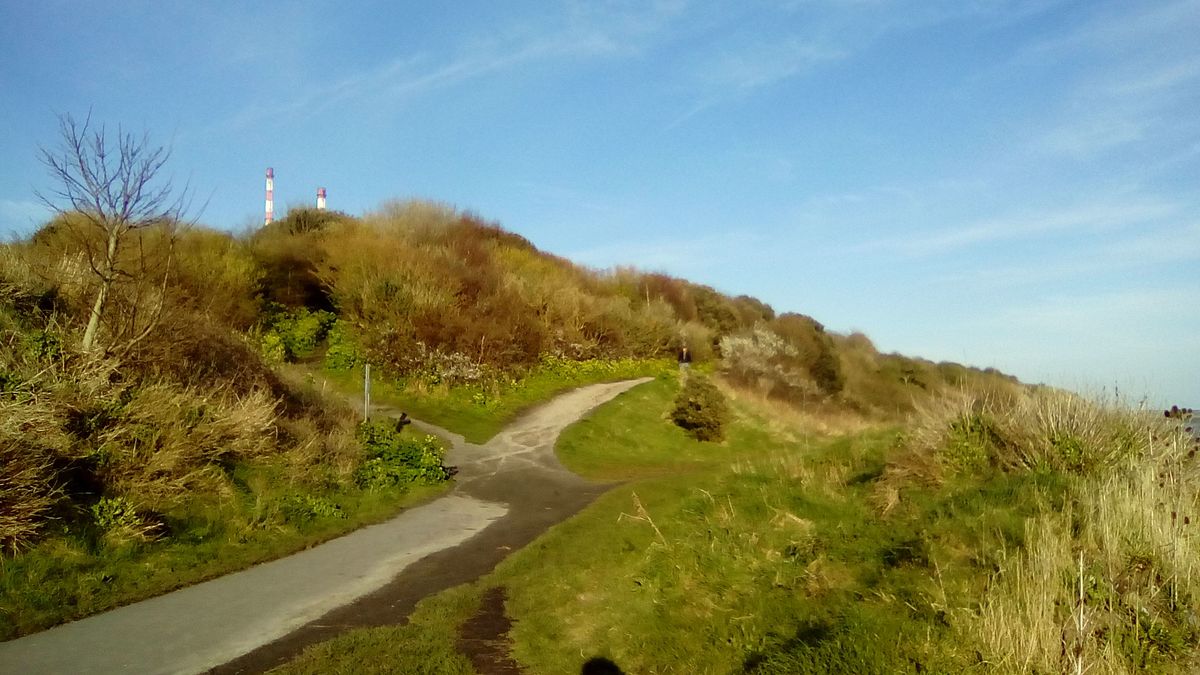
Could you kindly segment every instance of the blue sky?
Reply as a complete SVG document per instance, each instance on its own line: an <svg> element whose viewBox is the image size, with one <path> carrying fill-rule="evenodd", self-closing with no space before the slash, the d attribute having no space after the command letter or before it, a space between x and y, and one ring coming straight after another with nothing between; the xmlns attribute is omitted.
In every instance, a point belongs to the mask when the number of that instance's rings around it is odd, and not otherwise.
<svg viewBox="0 0 1200 675"><path fill-rule="evenodd" d="M328 187L330 207L361 214L390 199L428 198L472 210L556 253L598 268L624 263L664 271L813 316L836 331L863 330L884 350L1000 368L1024 379L1096 393L1105 388L1158 404L1200 402L1200 1L884 0L371 3L75 2L0 2L0 233L25 233L46 217L32 192L50 186L36 149L56 142L56 113L72 113L138 131L174 148L170 171L208 201L202 222L237 230L261 221L263 170L275 167L277 209L312 202L318 185Z"/></svg>

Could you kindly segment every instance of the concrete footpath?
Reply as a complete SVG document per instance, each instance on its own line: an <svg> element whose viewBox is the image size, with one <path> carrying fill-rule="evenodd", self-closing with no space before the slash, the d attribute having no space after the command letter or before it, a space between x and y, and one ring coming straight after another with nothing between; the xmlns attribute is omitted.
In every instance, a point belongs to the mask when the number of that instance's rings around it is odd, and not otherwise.
<svg viewBox="0 0 1200 675"><path fill-rule="evenodd" d="M305 646L357 626L402 621L416 601L450 583L460 583L482 575L511 550L585 505L604 489L564 470L552 449L561 430L598 406L644 380L585 386L532 410L484 445L467 444L462 437L422 423L416 425L453 440L446 462L459 468L454 490L430 503L405 511L388 522L368 527L294 555L9 642L0 643L0 673L196 673L219 667L223 672L256 672L286 660Z"/></svg>

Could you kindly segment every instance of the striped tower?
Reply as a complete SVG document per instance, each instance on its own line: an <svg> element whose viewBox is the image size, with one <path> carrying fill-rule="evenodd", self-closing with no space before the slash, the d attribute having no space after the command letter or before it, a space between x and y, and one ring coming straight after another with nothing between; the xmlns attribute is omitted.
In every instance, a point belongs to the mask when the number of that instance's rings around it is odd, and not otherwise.
<svg viewBox="0 0 1200 675"><path fill-rule="evenodd" d="M274 175L273 168L269 167L266 170L265 205L265 225L269 225L273 221L274 213L274 202L273 198L274 184Z"/></svg>
<svg viewBox="0 0 1200 675"><path fill-rule="evenodd" d="M326 188L320 186L317 190L317 196L316 207L318 211L324 211L326 208Z"/></svg>

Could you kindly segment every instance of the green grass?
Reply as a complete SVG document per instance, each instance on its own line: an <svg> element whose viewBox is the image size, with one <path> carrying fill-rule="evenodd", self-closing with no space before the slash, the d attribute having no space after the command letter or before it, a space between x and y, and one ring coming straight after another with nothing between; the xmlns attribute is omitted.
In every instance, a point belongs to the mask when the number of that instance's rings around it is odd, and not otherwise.
<svg viewBox="0 0 1200 675"><path fill-rule="evenodd" d="M291 486L278 465L243 466L235 468L235 482L240 488L232 499L199 498L163 516L171 535L158 541L107 541L98 532L83 530L61 532L17 556L0 559L0 639L7 639L120 606L293 553L361 527L393 517L400 510L429 499L443 491L447 485L369 492L352 488L322 493Z"/></svg>
<svg viewBox="0 0 1200 675"><path fill-rule="evenodd" d="M461 434L471 443L484 443L525 411L566 391L590 384L669 374L675 370L674 362L662 359L650 360L629 359L574 361L548 359L520 379L496 380L485 386L464 385L451 387L416 381L396 381L372 371L372 402L391 406L406 412L411 416ZM361 368L353 372L325 372L321 374L343 392L361 398L363 384Z"/></svg>
<svg viewBox="0 0 1200 675"><path fill-rule="evenodd" d="M737 407L725 443L695 442L665 420L678 383L672 379L655 381L624 394L564 432L557 447L565 465L593 479L629 481L508 558L486 578L423 601L405 629L353 632L305 653L284 672L347 672L357 663L387 664L386 672L461 672L432 670L414 654L451 654L457 629L488 587L506 586L515 657L533 673L575 673L588 658L606 656L627 672L880 673L909 672L955 673L979 666L976 648L964 636L956 616L976 609L1002 559L995 552L1022 548L1026 521L1044 509L1062 507L1068 487L1058 474L984 472L935 486L905 485L903 501L886 513L879 505L880 477L899 449L895 431L877 431L839 439L772 434L754 411Z"/></svg>
<svg viewBox="0 0 1200 675"><path fill-rule="evenodd" d="M422 602L405 625L355 630L337 639L316 645L306 650L304 657L284 666L282 670L291 673L308 675L376 673L402 673L406 675L470 675L475 672L470 662L456 650L457 626L470 618L479 607L482 592L472 585L464 585L443 592Z"/></svg>
<svg viewBox="0 0 1200 675"><path fill-rule="evenodd" d="M483 589L498 584L508 588L516 657L536 673L577 672L584 661L595 656L607 656L629 672L732 672L757 664L770 673L780 658L801 658L796 636L814 630L852 634L858 639L887 628L886 639L875 638L865 649L872 650L912 627L896 627L890 612L870 606L860 618L831 609L833 599L850 606L880 574L887 552L905 543L904 532L874 519L861 495L795 489L807 470L813 482L826 473L849 476L878 469L892 434L802 446L769 434L753 416L743 413L731 426L728 440L720 444L694 441L664 419L678 385L672 380L659 380L628 392L565 432L559 443L560 456L571 469L597 479L634 481L605 495L578 516L558 526L502 563L490 577L454 592L470 594L476 604ZM392 663L393 672L408 672L420 664L405 661L398 645L355 632L306 654L290 667L305 672L346 668L357 659ZM409 624L430 631L447 616L417 613ZM813 464L792 475L801 456ZM437 595L421 604L435 606L444 601ZM437 628L453 636L455 625ZM867 485L849 489L865 493Z"/></svg>
<svg viewBox="0 0 1200 675"><path fill-rule="evenodd" d="M684 430L667 422L666 413L678 387L677 379L668 377L637 387L623 394L614 402L603 406L567 429L559 438L556 449L559 458L568 469L585 477L600 481L625 481L723 467L740 454L757 452L773 442L752 425L737 425L732 429L730 441L722 444L699 442L689 437Z"/></svg>

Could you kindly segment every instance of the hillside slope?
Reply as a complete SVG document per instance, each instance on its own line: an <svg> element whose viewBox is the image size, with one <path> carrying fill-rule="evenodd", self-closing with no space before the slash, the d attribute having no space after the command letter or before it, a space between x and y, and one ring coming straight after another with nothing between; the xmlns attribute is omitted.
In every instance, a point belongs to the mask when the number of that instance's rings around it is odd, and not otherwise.
<svg viewBox="0 0 1200 675"><path fill-rule="evenodd" d="M665 372L685 345L700 369L720 369L729 381L796 408L874 419L898 419L920 402L955 388L1005 389L1013 380L997 373L879 353L864 335L833 335L814 319L668 275L624 269L597 272L541 251L521 237L468 213L425 202L392 203L362 217L303 209L242 237L199 227L139 230L121 251L125 273L110 289L94 352L80 349L82 332L98 289L78 227L67 227L71 213L0 249L0 541L7 560L1 575L3 634L22 633L273 557L388 514L446 476L426 471L437 442L358 425L355 414L327 386L352 387L370 362L376 394L479 441L527 406L579 384Z"/></svg>

